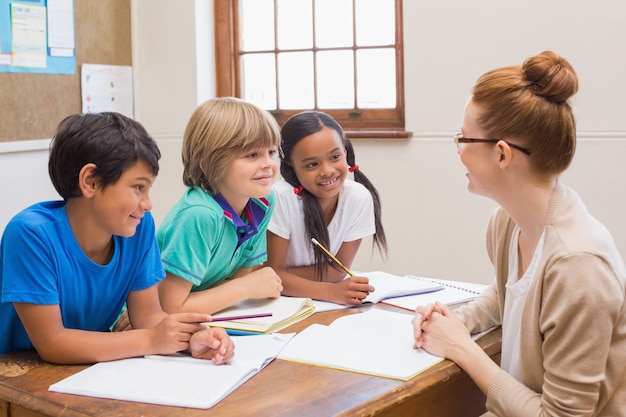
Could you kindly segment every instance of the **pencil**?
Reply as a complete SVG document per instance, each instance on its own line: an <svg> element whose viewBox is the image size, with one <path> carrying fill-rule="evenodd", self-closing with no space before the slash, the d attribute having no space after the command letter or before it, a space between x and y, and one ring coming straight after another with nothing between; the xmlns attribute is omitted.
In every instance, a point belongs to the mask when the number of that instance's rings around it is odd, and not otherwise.
<svg viewBox="0 0 626 417"><path fill-rule="evenodd" d="M211 322L207 322L209 323L213 322L226 321L237 320L248 319L265 317L269 317L273 315L273 313L269 312L271 313L266 313L254 314L246 315L232 316L216 317L212 318Z"/></svg>
<svg viewBox="0 0 626 417"><path fill-rule="evenodd" d="M235 336L251 336L260 335L263 333L248 331L246 331L231 329L226 328L225 330L228 335Z"/></svg>
<svg viewBox="0 0 626 417"><path fill-rule="evenodd" d="M331 254L329 250L328 250L322 245L314 238L311 238L311 241L318 247L333 261L345 271L348 275L353 276L354 276L353 272L339 261L336 257Z"/></svg>

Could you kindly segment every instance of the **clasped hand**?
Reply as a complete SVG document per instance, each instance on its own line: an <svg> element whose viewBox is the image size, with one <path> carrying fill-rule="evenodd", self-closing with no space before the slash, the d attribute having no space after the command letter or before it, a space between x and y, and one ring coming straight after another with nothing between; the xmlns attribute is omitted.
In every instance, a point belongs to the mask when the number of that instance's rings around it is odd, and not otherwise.
<svg viewBox="0 0 626 417"><path fill-rule="evenodd" d="M414 349L422 348L432 354L454 360L458 351L460 346L468 342L472 342L469 331L465 325L455 316L450 308L438 302L424 306L418 306L412 322L414 333Z"/></svg>

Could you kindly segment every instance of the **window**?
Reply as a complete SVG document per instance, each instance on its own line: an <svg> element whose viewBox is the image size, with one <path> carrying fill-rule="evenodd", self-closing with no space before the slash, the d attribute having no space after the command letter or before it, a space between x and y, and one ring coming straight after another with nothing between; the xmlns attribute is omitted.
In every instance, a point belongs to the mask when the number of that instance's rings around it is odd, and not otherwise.
<svg viewBox="0 0 626 417"><path fill-rule="evenodd" d="M301 111L315 109L329 113L339 122L350 137L409 137L404 127L402 0L214 0L215 9L217 96L238 96L272 112L281 126L290 116Z"/></svg>

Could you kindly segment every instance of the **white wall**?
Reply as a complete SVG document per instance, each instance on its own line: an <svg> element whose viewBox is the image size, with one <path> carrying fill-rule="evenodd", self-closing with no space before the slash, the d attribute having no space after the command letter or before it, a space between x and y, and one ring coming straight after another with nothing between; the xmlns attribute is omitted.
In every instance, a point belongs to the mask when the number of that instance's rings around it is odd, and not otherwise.
<svg viewBox="0 0 626 417"><path fill-rule="evenodd" d="M0 197L0 234L4 229L6 224L12 216L27 206L41 200L52 199L58 199L59 197L51 183L48 176L48 150L49 140L36 140L38 141L0 143Z"/></svg>
<svg viewBox="0 0 626 417"><path fill-rule="evenodd" d="M563 180L579 192L592 212L611 229L622 253L626 255L626 198L620 191L626 189L626 172L622 162L626 157L626 55L626 4L619 0L592 2L584 0L529 0L522 2L483 0L468 2L461 0L404 0L406 109L407 129L413 132L413 138L400 140L364 139L353 141L360 168L377 184L383 200L383 219L390 244L390 256L386 261L371 253L367 242L357 257L355 269L381 269L400 274L408 273L486 282L493 276L484 249L484 229L495 203L466 192L466 179L451 138L460 126L463 106L476 77L493 67L520 63L526 57L550 48L569 59L579 74L581 87L574 104L579 130L579 145L573 165L563 176ZM155 218L158 223L182 192L181 136L188 118L196 105L214 94L212 50L212 2L207 0L181 1L169 0L132 0L133 26L133 61L135 72L135 114L158 141L162 151L161 171L153 192ZM9 204L3 202L0 208L0 229L9 217L28 202L56 194L49 184L45 166L46 151L0 153L0 182L3 196L11 196Z"/></svg>

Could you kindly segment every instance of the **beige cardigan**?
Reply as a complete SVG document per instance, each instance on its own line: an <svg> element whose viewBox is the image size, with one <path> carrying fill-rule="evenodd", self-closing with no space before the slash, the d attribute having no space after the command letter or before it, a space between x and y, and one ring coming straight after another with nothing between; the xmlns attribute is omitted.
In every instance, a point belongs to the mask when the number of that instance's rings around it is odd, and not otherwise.
<svg viewBox="0 0 626 417"><path fill-rule="evenodd" d="M525 302L521 324L521 360L523 371L523 385L504 371L499 372L489 388L486 409L498 416L601 416L626 417L626 269L610 234L604 226L591 216L577 194L561 184L557 184L550 201L545 228L543 252ZM490 220L487 236L487 248L497 276L494 283L475 301L455 311L473 333L501 323L503 313L508 267L509 247L514 224L504 210L498 209Z"/></svg>

